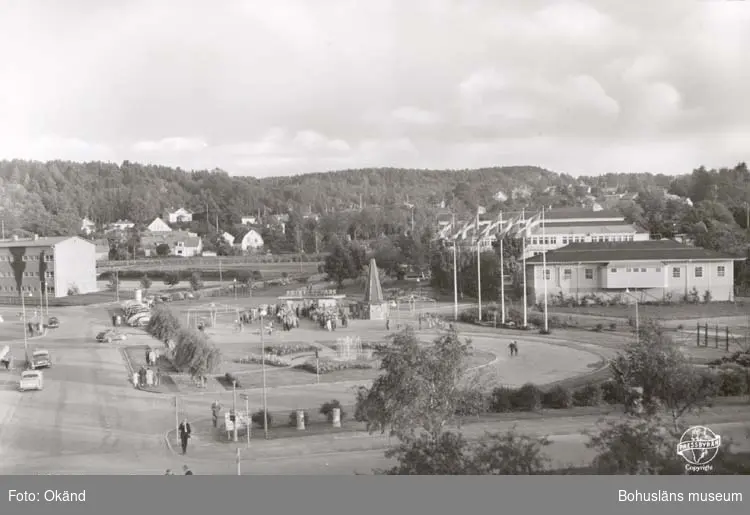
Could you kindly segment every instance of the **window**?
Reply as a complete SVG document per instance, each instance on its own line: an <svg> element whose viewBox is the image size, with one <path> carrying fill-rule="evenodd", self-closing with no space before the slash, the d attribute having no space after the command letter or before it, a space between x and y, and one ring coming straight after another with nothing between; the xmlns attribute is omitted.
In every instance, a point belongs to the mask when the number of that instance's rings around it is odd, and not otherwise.
<svg viewBox="0 0 750 515"><path fill-rule="evenodd" d="M628 241L634 241L634 237L633 235L629 235L628 238L627 242Z"/></svg>
<svg viewBox="0 0 750 515"><path fill-rule="evenodd" d="M23 257L22 255L22 261L26 261L28 260L28 256L24 255Z"/></svg>
<svg viewBox="0 0 750 515"><path fill-rule="evenodd" d="M593 278L593 269L585 269L585 279L590 280L594 279Z"/></svg>
<svg viewBox="0 0 750 515"><path fill-rule="evenodd" d="M717 268L717 276L720 277L724 277L725 275L725 266L721 265L720 264Z"/></svg>
<svg viewBox="0 0 750 515"><path fill-rule="evenodd" d="M641 272L644 273L648 270L645 268L641 268Z"/></svg>
<svg viewBox="0 0 750 515"><path fill-rule="evenodd" d="M564 269L563 276L564 274L564 279L570 279L572 275L572 270L570 269Z"/></svg>
<svg viewBox="0 0 750 515"><path fill-rule="evenodd" d="M676 267L674 267L672 271L672 277L675 278L680 278L680 268Z"/></svg>
<svg viewBox="0 0 750 515"><path fill-rule="evenodd" d="M551 270L547 269L545 271L545 276L546 280L550 280L551 276Z"/></svg>
<svg viewBox="0 0 750 515"><path fill-rule="evenodd" d="M610 237L608 236L603 237L605 238L605 242L609 242L610 241Z"/></svg>
<svg viewBox="0 0 750 515"><path fill-rule="evenodd" d="M632 272L632 268L627 268L626 271L627 272L629 273Z"/></svg>
<svg viewBox="0 0 750 515"><path fill-rule="evenodd" d="M536 245L538 240L536 237L535 238L531 238L531 244Z"/></svg>
<svg viewBox="0 0 750 515"><path fill-rule="evenodd" d="M545 236L544 241L544 245L546 245L544 246L549 245L550 242L548 237L547 239Z"/></svg>
<svg viewBox="0 0 750 515"><path fill-rule="evenodd" d="M610 271L612 273L616 273L618 269L616 268L611 268Z"/></svg>
<svg viewBox="0 0 750 515"><path fill-rule="evenodd" d="M564 236L562 238L562 243L565 245L569 244L568 243L568 238Z"/></svg>
<svg viewBox="0 0 750 515"><path fill-rule="evenodd" d="M702 266L698 266L694 268L695 277L698 278L702 278L703 276L703 268Z"/></svg>

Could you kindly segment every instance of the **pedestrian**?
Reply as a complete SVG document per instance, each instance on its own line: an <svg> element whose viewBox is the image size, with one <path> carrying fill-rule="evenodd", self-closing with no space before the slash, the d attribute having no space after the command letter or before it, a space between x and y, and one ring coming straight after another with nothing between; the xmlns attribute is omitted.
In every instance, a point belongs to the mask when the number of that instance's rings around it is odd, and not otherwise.
<svg viewBox="0 0 750 515"><path fill-rule="evenodd" d="M389 331L390 329L390 320L388 317L386 320L386 330Z"/></svg>
<svg viewBox="0 0 750 515"><path fill-rule="evenodd" d="M139 386L144 386L146 383L146 371L145 367L141 366L139 370Z"/></svg>
<svg viewBox="0 0 750 515"><path fill-rule="evenodd" d="M194 475L190 468L186 465L183 466L184 475Z"/></svg>
<svg viewBox="0 0 750 515"><path fill-rule="evenodd" d="M164 475L174 475L174 473L170 470L172 469L166 469L166 471Z"/></svg>
<svg viewBox="0 0 750 515"><path fill-rule="evenodd" d="M515 341L513 342L514 348L514 352L515 356L518 356L518 346L517 341Z"/></svg>
<svg viewBox="0 0 750 515"><path fill-rule="evenodd" d="M181 445L182 452L183 456L187 452L188 440L190 439L192 430L187 418L184 418L182 422L179 426L179 430Z"/></svg>
<svg viewBox="0 0 750 515"><path fill-rule="evenodd" d="M156 368L155 377L155 386L159 386L161 381L161 370L160 368Z"/></svg>

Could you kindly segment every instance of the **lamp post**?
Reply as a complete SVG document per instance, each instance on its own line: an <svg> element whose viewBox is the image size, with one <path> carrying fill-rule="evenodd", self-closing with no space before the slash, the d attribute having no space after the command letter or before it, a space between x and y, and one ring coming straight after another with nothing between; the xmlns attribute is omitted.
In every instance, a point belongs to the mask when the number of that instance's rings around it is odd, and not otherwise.
<svg viewBox="0 0 750 515"><path fill-rule="evenodd" d="M25 305L25 296L23 292L21 292L22 310L23 323L24 333L24 349L27 354L28 350L28 343L27 338L28 340L27 331L28 328L27 323L27 319ZM28 296L31 297L32 293L29 292Z"/></svg>
<svg viewBox="0 0 750 515"><path fill-rule="evenodd" d="M265 356L264 333L265 329L264 322L264 318L267 313L265 310L261 310L260 315L261 333L261 353L262 375L262 393L263 413L263 417L264 439L268 440L268 422L267 401L266 378Z"/></svg>
<svg viewBox="0 0 750 515"><path fill-rule="evenodd" d="M234 278L233 280L233 284L234 296L236 302L237 300L237 278Z"/></svg>

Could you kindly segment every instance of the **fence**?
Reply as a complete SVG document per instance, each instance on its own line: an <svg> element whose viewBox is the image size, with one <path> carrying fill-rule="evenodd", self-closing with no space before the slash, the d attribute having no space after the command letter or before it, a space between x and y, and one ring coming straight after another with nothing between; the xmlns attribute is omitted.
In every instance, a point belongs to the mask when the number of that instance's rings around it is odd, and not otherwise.
<svg viewBox="0 0 750 515"><path fill-rule="evenodd" d="M248 264L306 263L319 263L324 261L327 254L311 254L259 255L236 256L198 257L178 257L154 259L135 259L110 261L106 260L97 261L97 269L106 270L118 268L150 266L159 267L167 267L177 264L187 266L219 266L220 262L224 266Z"/></svg>
<svg viewBox="0 0 750 515"><path fill-rule="evenodd" d="M733 329L728 326L710 325L707 323L701 324L699 321L696 325L695 331L683 330L678 331L675 340L684 345L694 345L698 347L712 347L716 349L722 349L728 352L743 351L750 351L750 328L739 328Z"/></svg>

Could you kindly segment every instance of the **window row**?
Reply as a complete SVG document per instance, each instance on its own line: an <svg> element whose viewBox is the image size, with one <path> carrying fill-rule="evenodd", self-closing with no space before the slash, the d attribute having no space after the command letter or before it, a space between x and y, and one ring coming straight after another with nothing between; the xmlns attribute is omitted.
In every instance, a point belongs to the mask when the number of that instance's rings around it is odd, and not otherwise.
<svg viewBox="0 0 750 515"><path fill-rule="evenodd" d="M637 273L639 272L644 273L648 271L650 269L646 268L640 267L635 267L633 268L627 268L623 269L627 273ZM615 268L610 268L610 272L612 273L616 273L621 269ZM661 272L661 267L656 267L654 270L657 272Z"/></svg>
<svg viewBox="0 0 750 515"><path fill-rule="evenodd" d="M694 274L695 278L700 278L704 277L704 266L696 266L694 269ZM726 267L723 265L719 265L717 268L717 277L725 277L726 273ZM675 266L672 271L672 278L681 278L681 268Z"/></svg>
<svg viewBox="0 0 750 515"><path fill-rule="evenodd" d="M592 235L590 241L594 243L603 242L621 242L634 241L634 235ZM531 237L527 238L526 243L529 245L558 245L558 236L550 236L548 237ZM587 237L583 235L579 236L561 236L561 243L564 245L575 243L582 243L587 242Z"/></svg>
<svg viewBox="0 0 750 515"><path fill-rule="evenodd" d="M40 272L23 272L22 276L29 278L36 278L40 277ZM16 275L12 272L0 272L0 278L12 278ZM50 279L54 278L54 271L45 271L44 277Z"/></svg>
<svg viewBox="0 0 750 515"><path fill-rule="evenodd" d="M40 255L23 255L21 259L23 262L27 262L40 261ZM11 262L15 260L12 255L0 255L0 262ZM53 255L49 254L44 254L44 262L53 262Z"/></svg>
<svg viewBox="0 0 750 515"><path fill-rule="evenodd" d="M20 291L28 293L38 293L44 291L41 286L36 286L22 285ZM0 285L0 292L18 292L19 290L16 286L10 286ZM55 289L53 285L47 285L47 293L54 293Z"/></svg>
<svg viewBox="0 0 750 515"><path fill-rule="evenodd" d="M590 268L584 269L585 279L592 280L594 276L594 270ZM567 279L567 280L571 279L572 275L572 269L563 269L563 279ZM549 268L545 270L545 274L546 280L550 280L551 276L551 271Z"/></svg>

